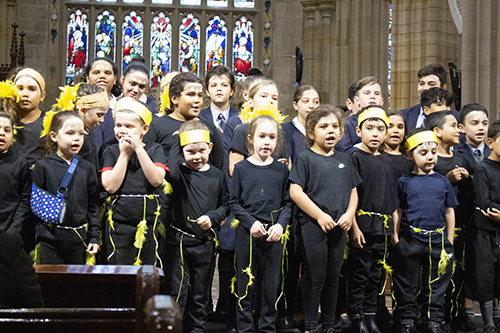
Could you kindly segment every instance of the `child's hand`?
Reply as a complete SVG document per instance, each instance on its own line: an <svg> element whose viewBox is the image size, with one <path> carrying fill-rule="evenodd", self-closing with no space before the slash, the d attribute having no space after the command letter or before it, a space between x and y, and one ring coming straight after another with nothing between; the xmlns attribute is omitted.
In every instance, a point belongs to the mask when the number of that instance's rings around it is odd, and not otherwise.
<svg viewBox="0 0 500 333"><path fill-rule="evenodd" d="M197 222L200 227L204 230L207 230L211 228L212 226L211 220L210 219L207 215L203 215L196 220L199 222Z"/></svg>
<svg viewBox="0 0 500 333"><path fill-rule="evenodd" d="M330 215L323 213L318 220L318 223L322 230L326 233L332 229L337 225Z"/></svg>
<svg viewBox="0 0 500 333"><path fill-rule="evenodd" d="M456 165L454 170L451 170L446 176L451 183L453 184L463 179L465 179L469 177L469 175L468 171L464 168L460 167Z"/></svg>
<svg viewBox="0 0 500 333"><path fill-rule="evenodd" d="M366 243L364 236L362 232L357 225L350 230L351 234L350 239L351 245L357 248L363 248L363 244Z"/></svg>
<svg viewBox="0 0 500 333"><path fill-rule="evenodd" d="M95 243L90 243L87 248L86 251L87 253L91 254L95 254L97 253L99 249L99 245Z"/></svg>
<svg viewBox="0 0 500 333"><path fill-rule="evenodd" d="M481 211L486 217L496 222L500 222L500 210L499 210L495 208L488 208L486 211L482 210Z"/></svg>
<svg viewBox="0 0 500 333"><path fill-rule="evenodd" d="M351 229L352 223L352 217L348 216L345 215L347 214L343 214L339 219L337 223L337 225L341 227L344 231L348 231Z"/></svg>
<svg viewBox="0 0 500 333"><path fill-rule="evenodd" d="M128 141L128 137L124 136L122 137L121 137L119 141L119 145L120 153L122 153L128 156L129 156L132 154L133 150L129 140Z"/></svg>
<svg viewBox="0 0 500 333"><path fill-rule="evenodd" d="M128 139L133 150L136 152L144 147L144 145L141 139L138 135L129 135L128 138L130 139Z"/></svg>
<svg viewBox="0 0 500 333"><path fill-rule="evenodd" d="M267 233L264 227L261 222L257 221L255 221L250 230L251 233L253 237L258 238L266 235Z"/></svg>
<svg viewBox="0 0 500 333"><path fill-rule="evenodd" d="M267 233L268 235L267 241L270 242L275 242L281 240L281 239L283 232L283 228L280 224L276 224L269 228L269 229Z"/></svg>

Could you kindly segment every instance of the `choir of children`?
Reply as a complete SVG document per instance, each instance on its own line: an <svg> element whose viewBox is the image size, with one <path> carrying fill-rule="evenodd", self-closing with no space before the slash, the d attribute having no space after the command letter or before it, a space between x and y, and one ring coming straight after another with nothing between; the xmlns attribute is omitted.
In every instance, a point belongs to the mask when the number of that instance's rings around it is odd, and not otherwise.
<svg viewBox="0 0 500 333"><path fill-rule="evenodd" d="M403 111L385 110L378 77L364 77L349 88L348 118L341 109L321 104L319 92L312 86L298 87L292 101L298 116L283 126L284 117L278 112L278 85L262 76L250 76L244 84L242 112L229 107L236 88L232 70L222 65L208 70L205 82L192 73L178 73L162 92L160 114L143 102L149 73L143 63L133 62L124 70L122 95L113 91L118 78L115 63L97 57L86 67L86 82L65 89L49 113L39 109L45 97L45 80L35 69L22 69L9 81L0 83L4 111L0 111L0 175L5 182L0 198L0 232L19 234L35 224L39 250L34 256L45 264L93 264L96 258L103 264L154 265L165 268L165 291L175 297L184 315L185 332L206 332L212 305L209 289L214 274L216 253L219 253L220 292L217 315L227 322L226 332L296 332L299 326L309 332L379 333L389 331L393 319L379 320L385 309L386 274L392 279L394 332L441 332L451 325L454 331L474 330L473 301L478 299L486 333L496 333L494 300L498 295L500 196L500 121L489 125L487 109L476 103L464 106L459 114L450 108L453 96L446 91L446 74L439 65L428 65L419 72L419 105ZM63 197L68 207L61 224L48 223L30 213L30 188ZM210 108L201 110L205 88L211 100ZM351 322L350 328L337 315L348 312ZM339 286L342 263L347 258L342 271L346 281Z"/></svg>

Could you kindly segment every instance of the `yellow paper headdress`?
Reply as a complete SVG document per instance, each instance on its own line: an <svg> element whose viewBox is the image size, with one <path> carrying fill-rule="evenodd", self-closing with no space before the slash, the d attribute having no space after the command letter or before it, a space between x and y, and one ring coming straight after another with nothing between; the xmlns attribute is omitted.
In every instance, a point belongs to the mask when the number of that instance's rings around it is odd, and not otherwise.
<svg viewBox="0 0 500 333"><path fill-rule="evenodd" d="M117 101L114 109L115 113L121 110L129 110L135 113L143 120L145 124L150 125L152 120L152 115L148 108L145 105L130 97L124 97Z"/></svg>
<svg viewBox="0 0 500 333"><path fill-rule="evenodd" d="M275 119L279 124L283 123L287 116L283 116L278 110L278 109L269 103L266 108L263 108L252 111L249 107L246 101L243 105L239 116L243 123L250 123L254 119L260 116L264 115L268 115Z"/></svg>
<svg viewBox="0 0 500 333"><path fill-rule="evenodd" d="M359 127L361 123L367 119L373 118L377 118L381 120L385 123L388 128L389 126L389 118L387 115L385 110L379 107L371 107L366 109L359 115L358 120L358 127Z"/></svg>
<svg viewBox="0 0 500 333"><path fill-rule="evenodd" d="M42 92L45 91L45 81L41 75L36 71L30 68L24 68L26 69L22 69L16 76L14 80L15 83L21 76L29 76L36 80L40 86Z"/></svg>
<svg viewBox="0 0 500 333"><path fill-rule="evenodd" d="M4 98L15 99L16 103L19 102L20 97L17 89L14 82L10 81L11 80L8 80L4 81L0 81L0 98Z"/></svg>
<svg viewBox="0 0 500 333"><path fill-rule="evenodd" d="M76 103L76 109L78 110L83 107L91 109L92 108L107 106L108 106L109 109L109 95L104 91L99 93L83 96L78 99Z"/></svg>
<svg viewBox="0 0 500 333"><path fill-rule="evenodd" d="M197 143L201 142L210 143L210 132L207 130L194 130L185 132L179 134L180 139L180 143L182 147L192 143Z"/></svg>
<svg viewBox="0 0 500 333"><path fill-rule="evenodd" d="M438 142L436 134L432 131L423 131L413 135L407 139L408 149L410 151L417 147L419 145L426 142L434 142L437 144Z"/></svg>

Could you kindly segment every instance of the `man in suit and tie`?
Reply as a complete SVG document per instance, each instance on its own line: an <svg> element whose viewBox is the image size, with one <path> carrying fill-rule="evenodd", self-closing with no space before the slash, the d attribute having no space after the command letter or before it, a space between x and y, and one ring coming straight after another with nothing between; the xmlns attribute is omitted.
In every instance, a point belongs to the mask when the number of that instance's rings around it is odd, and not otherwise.
<svg viewBox="0 0 500 333"><path fill-rule="evenodd" d="M234 75L228 67L220 65L212 68L206 72L205 82L206 88L211 101L210 106L207 108L200 111L199 118L201 119L205 119L212 122L218 128L221 135L222 135L226 123L229 117L237 116L239 112L230 106L229 101L234 92L235 84Z"/></svg>

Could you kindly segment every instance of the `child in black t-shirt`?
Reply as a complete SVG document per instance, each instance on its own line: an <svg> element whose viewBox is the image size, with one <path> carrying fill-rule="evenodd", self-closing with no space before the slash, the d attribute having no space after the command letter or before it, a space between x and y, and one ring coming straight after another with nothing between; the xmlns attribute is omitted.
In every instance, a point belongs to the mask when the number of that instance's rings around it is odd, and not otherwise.
<svg viewBox="0 0 500 333"><path fill-rule="evenodd" d="M232 178L230 196L231 209L237 220L232 222L237 229L236 252L236 285L235 293L238 301L236 313L237 332L256 332L252 310L256 279L261 282L260 289L261 308L258 316L258 332L271 332L276 331L276 321L278 313L275 307L283 264L283 248L286 244L288 226L291 216L292 204L288 194L288 169L286 165L275 160L272 155L276 148L280 149L282 136L278 122L270 116L261 116L256 118L249 124L247 137L250 156L246 159L236 164Z"/></svg>
<svg viewBox="0 0 500 333"><path fill-rule="evenodd" d="M471 228L472 244L468 249L471 256L470 264L474 277L473 283L476 287L474 298L479 301L484 325L484 332L499 332L493 321L493 299L495 295L498 278L498 264L500 260L499 246L500 224L500 122L496 121L489 126L487 143L491 151L489 157L478 163L473 179L476 203L481 211L476 213L474 220L475 227Z"/></svg>
<svg viewBox="0 0 500 333"><path fill-rule="evenodd" d="M208 319L209 290L207 286L211 285L217 239L216 231L229 212L229 199L223 173L208 163L209 155L213 145L210 141L210 133L205 125L199 121L192 120L183 124L175 138L169 158L170 171L167 175L167 179L173 188L172 199L171 223L168 240L166 261L167 283L168 292L177 297L177 301L184 315L184 327L186 331L206 331L205 325ZM184 163L181 159L181 148L184 159Z"/></svg>
<svg viewBox="0 0 500 333"><path fill-rule="evenodd" d="M160 209L159 198L159 187L162 183L167 169L165 156L162 147L156 143L143 144L142 139L149 128L152 116L146 105L129 97L124 97L117 102L114 111L115 124L114 131L118 142L106 147L101 159L102 184L110 195L106 200L107 211L104 222L103 251L109 264L130 265L138 265L145 264L162 266L158 251L158 233Z"/></svg>
<svg viewBox="0 0 500 333"><path fill-rule="evenodd" d="M362 109L358 119L357 135L361 137L361 148L354 148L351 154L351 159L363 182L357 186L359 199L356 216L350 231L350 242L348 264L350 269L349 292L349 312L352 323L352 332L359 333L365 333L367 330L372 333L381 332L376 324L377 298L383 265L388 268L387 260L389 247L389 238L393 233L393 214L396 208L395 200L393 170L390 160L384 152L379 152L380 146L384 141L389 123L389 118L383 108L379 106L371 106Z"/></svg>
<svg viewBox="0 0 500 333"><path fill-rule="evenodd" d="M437 160L437 139L435 134L422 128L411 130L408 142L408 156L415 161L415 167L413 173L405 175L397 181L397 195L398 207L395 213L392 257L394 294L397 304L394 313L396 326L394 332L409 332L413 330L414 322L417 318L417 305L416 301L421 269L423 273L421 277L422 285L420 292L426 300L421 306L423 315L422 330L435 332L440 330L441 323L444 319L444 295L451 277L454 261L454 251L453 247L455 219L453 207L458 204L453 190L449 181L443 176L433 170Z"/></svg>
<svg viewBox="0 0 500 333"><path fill-rule="evenodd" d="M387 156L391 161L395 170L394 175L395 183L402 176L413 171L413 162L407 157L406 150L406 143L407 131L402 112L398 110L390 110L386 113L389 117L389 127L382 148L387 154Z"/></svg>
<svg viewBox="0 0 500 333"><path fill-rule="evenodd" d="M335 146L342 136L344 128L342 111L328 106L321 106L310 112L306 119L306 132L311 148L302 152L295 161L290 174L290 195L300 209L299 216L300 230L303 246L303 258L305 266L305 288L303 298L304 317L306 332L318 330L318 309L321 302L321 319L324 331L334 330L339 276L346 243L346 230L349 230L357 207L358 199L356 186L360 184L361 180L349 156L334 150Z"/></svg>

